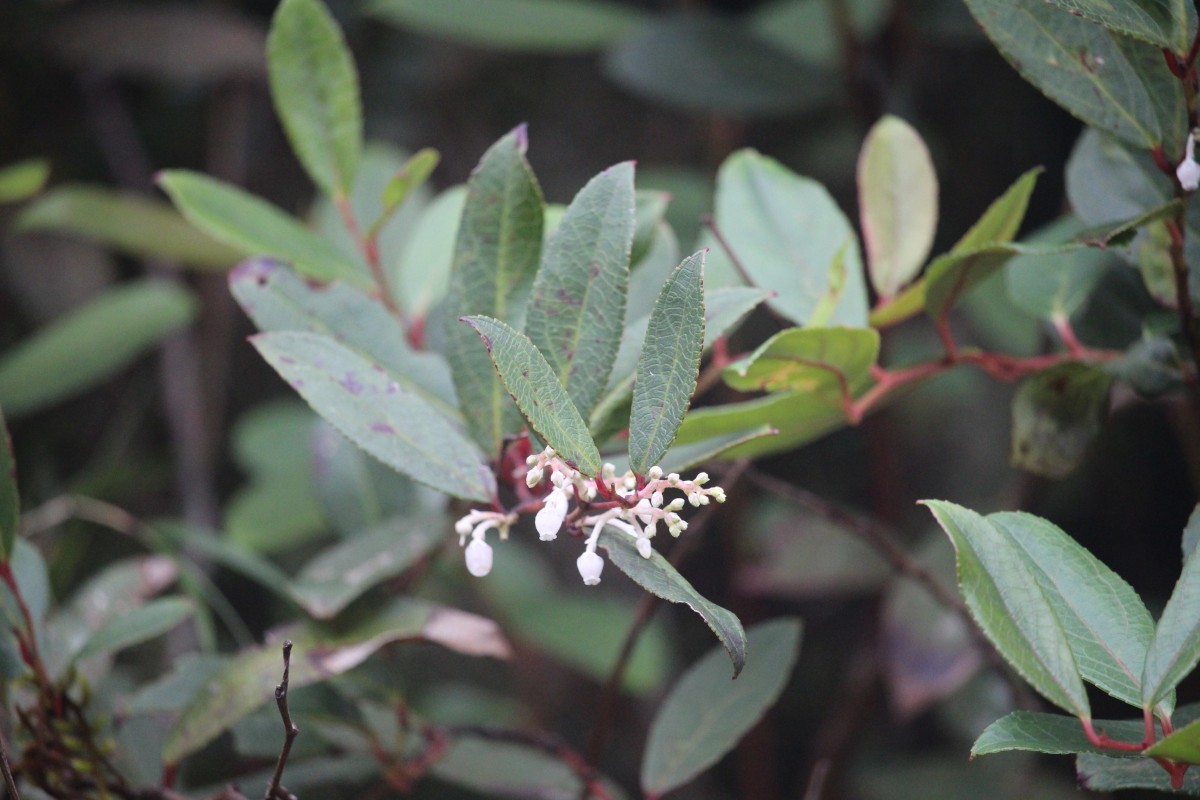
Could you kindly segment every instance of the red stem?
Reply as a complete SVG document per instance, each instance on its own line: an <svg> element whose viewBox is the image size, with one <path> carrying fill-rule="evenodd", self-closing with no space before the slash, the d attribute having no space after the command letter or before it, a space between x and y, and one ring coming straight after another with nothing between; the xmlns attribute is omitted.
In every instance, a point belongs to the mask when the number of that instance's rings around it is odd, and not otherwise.
<svg viewBox="0 0 1200 800"><path fill-rule="evenodd" d="M394 315L403 320L403 314L393 298L387 276L383 268L378 247L377 235L373 232L369 235L364 235L347 195L339 192L333 199L345 226L365 258L378 289L381 301Z"/></svg>

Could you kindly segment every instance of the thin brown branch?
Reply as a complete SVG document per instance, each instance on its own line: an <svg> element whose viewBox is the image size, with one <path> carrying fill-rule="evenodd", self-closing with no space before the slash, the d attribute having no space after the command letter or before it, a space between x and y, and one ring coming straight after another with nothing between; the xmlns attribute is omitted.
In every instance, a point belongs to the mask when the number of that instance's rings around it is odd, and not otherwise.
<svg viewBox="0 0 1200 800"><path fill-rule="evenodd" d="M290 640L283 643L282 651L284 666L281 683L275 688L275 698L285 733L285 739L271 780L264 796L265 800L296 800L296 797L281 786L282 777L293 743L299 732L291 717L288 705L288 690L292 644Z"/></svg>
<svg viewBox="0 0 1200 800"><path fill-rule="evenodd" d="M0 748L0 768L2 768L5 782L10 800L20 800L20 796L16 786L15 781L9 761L7 753L5 748Z"/></svg>

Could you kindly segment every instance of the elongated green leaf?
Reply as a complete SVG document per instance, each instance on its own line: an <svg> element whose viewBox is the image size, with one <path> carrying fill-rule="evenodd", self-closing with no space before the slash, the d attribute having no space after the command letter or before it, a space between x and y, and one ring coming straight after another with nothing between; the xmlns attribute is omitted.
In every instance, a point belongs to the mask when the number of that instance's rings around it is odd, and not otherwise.
<svg viewBox="0 0 1200 800"><path fill-rule="evenodd" d="M1038 176L1043 170L1039 167L1026 172L999 198L990 205L983 215L947 254L935 259L925 274L925 309L933 319L942 319L963 294L995 273L1016 252L1000 245L1011 241L1017 234Z"/></svg>
<svg viewBox="0 0 1200 800"><path fill-rule="evenodd" d="M393 378L408 390L418 394L451 419L458 418L450 372L446 362L434 353L415 351L408 345L404 329L379 301L356 288L340 283L316 286L298 276L288 266L266 259L255 259L244 262L229 275L230 291L246 313L262 331L304 331L326 335L387 369Z"/></svg>
<svg viewBox="0 0 1200 800"><path fill-rule="evenodd" d="M57 187L24 209L16 220L15 229L19 231L47 231L76 235L91 239L125 254L144 259L162 258L199 268L221 270L228 269L246 254L244 250L221 242L191 224L167 204L138 194L85 185L68 185Z"/></svg>
<svg viewBox="0 0 1200 800"><path fill-rule="evenodd" d="M1111 695L1136 707L1142 702L1141 673L1154 631L1154 624L1149 612L1132 587L1059 528L1048 521L1026 513L992 513L986 519L1020 548L1029 567L1063 628L1082 677ZM1173 703L1169 700L1162 710L1169 714Z"/></svg>
<svg viewBox="0 0 1200 800"><path fill-rule="evenodd" d="M756 457L771 453L785 452L817 439L848 424L843 406L823 396L801 392L780 392L751 400L695 409L688 414L680 428L674 447L680 447L727 434L744 433L764 425L777 430L777 435L753 439L724 452L724 456L731 458Z"/></svg>
<svg viewBox="0 0 1200 800"><path fill-rule="evenodd" d="M674 233L663 221L672 197L668 191L638 189L635 193L635 229L630 260L631 268L639 267L656 243L661 231L664 227L672 237Z"/></svg>
<svg viewBox="0 0 1200 800"><path fill-rule="evenodd" d="M547 800L568 800L579 797L583 785L577 772L557 757L548 754L542 749L525 744L468 736L456 736L445 754L432 765L430 772L440 780L472 790L480 796L535 798ZM626 796L617 786L602 778L602 783L608 796L614 800L626 800Z"/></svg>
<svg viewBox="0 0 1200 800"><path fill-rule="evenodd" d="M1082 308L1097 283L1120 260L1113 254L1097 248L1088 247L1065 253L1048 256L1015 256L1006 266L1004 276L1009 297L1021 309L1040 318L1069 318ZM1031 243L1044 244L1067 241L1082 232L1083 224L1076 217L1066 216L1041 229L1024 241Z"/></svg>
<svg viewBox="0 0 1200 800"><path fill-rule="evenodd" d="M293 149L313 181L328 195L347 194L354 180L362 147L362 116L357 74L349 50L338 26L320 0L283 0L276 10L267 40L267 67L273 101Z"/></svg>
<svg viewBox="0 0 1200 800"><path fill-rule="evenodd" d="M42 190L49 176L50 166L48 161L40 159L27 159L0 167L0 203L16 202L29 198Z"/></svg>
<svg viewBox="0 0 1200 800"><path fill-rule="evenodd" d="M0 408L0 561L7 562L11 556L19 522L20 506L16 466L11 439L5 420L3 408Z"/></svg>
<svg viewBox="0 0 1200 800"><path fill-rule="evenodd" d="M440 161L440 153L432 148L423 148L409 158L387 183L381 196L382 209L379 217L370 227L369 231L378 231L411 195L426 182Z"/></svg>
<svg viewBox="0 0 1200 800"><path fill-rule="evenodd" d="M631 468L638 474L642 474L659 461L674 439L695 390L704 336L703 266L704 250L682 261L665 285L650 316L645 339L638 365L631 412L629 448Z"/></svg>
<svg viewBox="0 0 1200 800"><path fill-rule="evenodd" d="M161 281L145 280L110 290L82 308L58 320L8 351L0 361L0 405L10 420L79 393L112 376L168 334L187 325L195 313L196 306L190 292Z"/></svg>
<svg viewBox="0 0 1200 800"><path fill-rule="evenodd" d="M1114 755L1121 751L1100 748L1090 742L1077 718L1056 714L1019 710L1010 713L989 725L976 740L971 749L971 757L1009 751L1031 751L1052 754L1093 753ZM1118 721L1098 720L1094 724L1098 731L1102 731L1115 740L1130 743L1140 743L1144 736L1144 722L1140 719ZM1126 757L1138 758L1137 753L1125 753Z"/></svg>
<svg viewBox="0 0 1200 800"><path fill-rule="evenodd" d="M191 601L183 598L163 598L148 603L114 619L94 633L79 651L76 657L82 659L113 652L148 641L172 629L195 613L195 607Z"/></svg>
<svg viewBox="0 0 1200 800"><path fill-rule="evenodd" d="M330 619L373 586L403 572L443 540L447 526L443 516L427 514L398 519L369 531L364 531L320 553L303 567L294 580L292 592L296 600L313 616L323 619Z"/></svg>
<svg viewBox="0 0 1200 800"><path fill-rule="evenodd" d="M421 397L399 385L383 368L326 336L302 332L276 332L257 335L251 341L268 362L321 415L355 443L387 465L435 489L463 499L486 501L495 493L494 478L476 449L450 422Z"/></svg>
<svg viewBox="0 0 1200 800"><path fill-rule="evenodd" d="M635 217L634 168L631 161L609 168L589 181L573 200L555 233L548 243L534 285L525 328L530 339L544 355L581 415L588 417L607 384L619 346L623 327Z"/></svg>
<svg viewBox="0 0 1200 800"><path fill-rule="evenodd" d="M1071 13L1096 23L1112 31L1130 36L1158 47L1168 49L1179 55L1185 55L1191 43L1192 33L1195 29L1195 10L1193 5L1183 0L1128 0L1124 2L1114 2L1110 0L1047 0L1051 3Z"/></svg>
<svg viewBox="0 0 1200 800"><path fill-rule="evenodd" d="M394 24L425 34L497 49L552 53L584 52L598 49L633 29L646 18L646 13L633 6L602 0L441 0L433 4L422 0L371 0L367 7L370 13Z"/></svg>
<svg viewBox="0 0 1200 800"><path fill-rule="evenodd" d="M478 316L463 318L479 334L504 384L534 431L564 459L588 476L598 476L602 465L599 452L582 417L545 358L529 340L499 320Z"/></svg>
<svg viewBox="0 0 1200 800"><path fill-rule="evenodd" d="M725 382L737 390L794 391L819 396L831 405L840 405L845 397L853 398L870 384L870 369L878 360L880 340L877 330L861 328L793 328L778 333L761 345L750 355L729 366L724 373Z"/></svg>
<svg viewBox="0 0 1200 800"><path fill-rule="evenodd" d="M668 602L685 604L702 617L723 645L733 664L733 678L742 672L746 662L746 635L741 623L734 614L706 599L656 551L651 551L651 558L642 558L628 534L605 528L598 543L608 552L611 562L644 589Z"/></svg>
<svg viewBox="0 0 1200 800"><path fill-rule="evenodd" d="M537 270L542 239L543 205L540 189L525 157L527 142L525 128L521 125L488 149L469 181L466 203L459 229L446 308L447 353L460 403L472 435L490 457L498 455L503 436L518 432L521 420L477 339L467 327L455 321L465 315L484 315L506 320L519 329L525 304Z"/></svg>
<svg viewBox="0 0 1200 800"><path fill-rule="evenodd" d="M871 309L868 320L869 325L876 328L883 328L898 324L920 313L924 306L926 285L924 276L890 299L880 303Z"/></svg>
<svg viewBox="0 0 1200 800"><path fill-rule="evenodd" d="M640 782L644 793L657 797L686 783L719 760L761 719L788 683L798 654L802 629L799 619L774 619L749 630L747 644L754 656L735 682L729 682L722 652L715 648L691 667L678 681L659 709L651 725L643 759Z"/></svg>
<svg viewBox="0 0 1200 800"><path fill-rule="evenodd" d="M1200 659L1200 559L1190 558L1185 561L1181 575L1159 620L1152 643L1146 657L1142 678L1142 707L1152 707L1168 696L1177 684L1195 668Z"/></svg>
<svg viewBox="0 0 1200 800"><path fill-rule="evenodd" d="M1153 98L1115 36L1097 25L1042 0L966 0L966 4L989 37L1005 57L1023 77L1054 101L1086 123L1139 147L1149 148L1162 143L1162 133ZM1144 44L1128 42L1135 47L1151 47Z"/></svg>
<svg viewBox="0 0 1200 800"><path fill-rule="evenodd" d="M404 290L401 300L406 310L416 318L427 318L435 304L445 296L449 288L455 245L467 195L467 187L460 185L443 191L419 213L412 236L408 238L395 270L395 284Z"/></svg>
<svg viewBox="0 0 1200 800"><path fill-rule="evenodd" d="M409 598L397 598L362 617L333 626L308 623L280 631L276 643L244 651L223 666L203 684L176 721L164 741L162 759L171 765L204 746L238 721L271 700L282 669L280 642L285 638L294 642L289 686L297 688L331 679L356 667L384 645L399 641L422 639L436 642L466 655L508 658L509 647L493 621L471 614Z"/></svg>
<svg viewBox="0 0 1200 800"><path fill-rule="evenodd" d="M249 255L267 255L289 262L304 276L319 281L328 281L340 278L360 285L364 284L363 271L335 246L274 206L233 186L203 175L180 170L159 173L158 182L187 220L213 237Z"/></svg>
<svg viewBox="0 0 1200 800"><path fill-rule="evenodd" d="M1071 362L1052 367L1032 376L1023 383L1013 401L1012 445L1010 459L1013 465L1046 477L1062 478L1071 473L1084 459L1087 449L1098 434L1107 415L1112 376L1097 367L1077 362Z"/></svg>
<svg viewBox="0 0 1200 800"><path fill-rule="evenodd" d="M781 164L754 151L744 149L727 158L718 175L715 217L724 237L755 285L779 292L767 304L799 325L807 322L828 289L830 265L842 254L847 280L829 324L859 327L866 326L867 304L862 266L856 237L848 221L824 187L813 180L796 175Z"/></svg>
<svg viewBox="0 0 1200 800"><path fill-rule="evenodd" d="M869 132L858 159L857 176L861 225L872 285L881 298L891 298L918 273L932 246L938 215L938 187L936 175L928 150L918 133L905 121L897 117L885 116Z"/></svg>
<svg viewBox="0 0 1200 800"><path fill-rule="evenodd" d="M1046 699L1081 718L1090 718L1088 699L1063 626L1016 545L1001 531L986 519L972 511L945 501L922 501L933 513L955 547L960 588L973 617L1004 658Z"/></svg>
<svg viewBox="0 0 1200 800"><path fill-rule="evenodd" d="M327 423L322 423L312 434L312 466L316 497L329 523L346 539L398 517L413 514L414 504L420 504L424 497L418 497L415 485L407 477L387 468L357 447Z"/></svg>
<svg viewBox="0 0 1200 800"><path fill-rule="evenodd" d="M664 472L681 472L694 466L706 463L714 459L725 457L727 452L758 439L777 435L779 430L769 425L764 424L754 427L683 444L677 442L662 456L661 463Z"/></svg>
<svg viewBox="0 0 1200 800"><path fill-rule="evenodd" d="M1080 788L1101 792L1134 789L1146 789L1165 794L1180 794L1184 796L1200 796L1200 770L1190 769L1184 777L1182 789L1178 793L1172 785L1169 775L1160 765L1150 758L1135 759L1081 752L1076 759L1076 776Z"/></svg>

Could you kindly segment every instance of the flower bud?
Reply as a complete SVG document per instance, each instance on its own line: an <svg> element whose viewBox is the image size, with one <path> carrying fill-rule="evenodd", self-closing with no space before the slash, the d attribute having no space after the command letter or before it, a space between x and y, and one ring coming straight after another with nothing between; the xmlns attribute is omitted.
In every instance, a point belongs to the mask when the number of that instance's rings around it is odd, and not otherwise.
<svg viewBox="0 0 1200 800"><path fill-rule="evenodd" d="M535 525L541 541L550 541L555 539L567 513L568 501L565 491L560 488L555 488L545 499L542 507L535 516Z"/></svg>
<svg viewBox="0 0 1200 800"><path fill-rule="evenodd" d="M648 559L651 557L652 552L652 548L650 540L644 537L639 537L636 541L636 547L639 553L643 558Z"/></svg>
<svg viewBox="0 0 1200 800"><path fill-rule="evenodd" d="M474 538L467 546L465 550L465 558L468 571L476 577L483 577L490 573L493 563L493 549L481 538Z"/></svg>
<svg viewBox="0 0 1200 800"><path fill-rule="evenodd" d="M529 488L532 488L538 485L542 480L544 473L543 469L535 466L527 472L526 483Z"/></svg>
<svg viewBox="0 0 1200 800"><path fill-rule="evenodd" d="M586 550L577 560L577 567L586 586L596 585L600 582L600 578L604 563L603 559L597 554L590 550Z"/></svg>

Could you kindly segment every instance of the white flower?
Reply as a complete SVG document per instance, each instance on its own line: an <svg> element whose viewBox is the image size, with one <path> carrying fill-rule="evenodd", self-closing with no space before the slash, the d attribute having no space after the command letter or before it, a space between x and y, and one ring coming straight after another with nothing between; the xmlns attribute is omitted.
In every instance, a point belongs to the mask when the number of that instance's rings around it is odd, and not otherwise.
<svg viewBox="0 0 1200 800"><path fill-rule="evenodd" d="M639 553L643 558L648 559L651 557L652 551L652 546L650 540L643 536L636 538L636 546Z"/></svg>
<svg viewBox="0 0 1200 800"><path fill-rule="evenodd" d="M493 563L493 550L481 536L472 540L465 550L465 558L468 571L476 577L484 577L491 571Z"/></svg>
<svg viewBox="0 0 1200 800"><path fill-rule="evenodd" d="M543 506L537 513L535 519L535 525L541 541L551 541L555 539L562 525L568 509L568 499L565 490L561 488L556 488L549 493L543 502Z"/></svg>
<svg viewBox="0 0 1200 800"><path fill-rule="evenodd" d="M1186 191L1196 191L1200 186L1200 164L1195 159L1195 137L1193 133L1189 133L1186 146L1186 154L1184 159L1179 165L1176 171L1176 175L1182 188Z"/></svg>
<svg viewBox="0 0 1200 800"><path fill-rule="evenodd" d="M604 564L603 559L591 550L586 550L577 560L577 567L585 584L591 586L599 583Z"/></svg>

